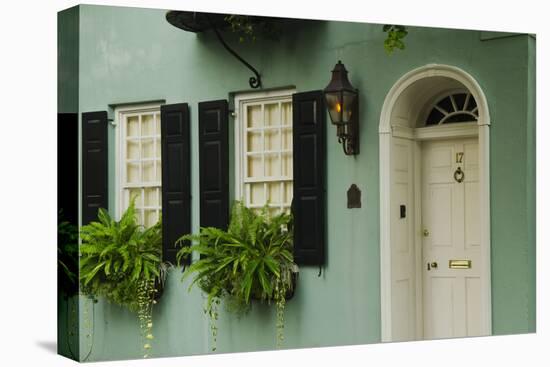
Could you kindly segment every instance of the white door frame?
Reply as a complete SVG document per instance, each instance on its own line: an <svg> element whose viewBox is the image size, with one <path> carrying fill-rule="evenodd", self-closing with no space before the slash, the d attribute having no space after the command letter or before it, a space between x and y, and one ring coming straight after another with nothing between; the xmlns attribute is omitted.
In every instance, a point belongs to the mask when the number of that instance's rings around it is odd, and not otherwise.
<svg viewBox="0 0 550 367"><path fill-rule="evenodd" d="M402 93L413 84L421 79L433 77L445 77L453 79L461 83L470 92L477 102L478 110L477 132L479 147L480 231L482 271L481 278L481 323L481 335L492 335L492 329L490 231L490 151L489 147L490 119L487 101L481 88L477 82L471 75L459 68L453 66L437 64L429 64L413 70L404 75L392 86L385 99L382 109L379 127L379 163L380 185L380 251L381 301L381 342L393 341L392 332L392 309L391 278L392 274L391 247L391 206L392 138L399 136L403 137L407 136L417 141L414 148L415 162L419 159L421 137L415 137L414 129L409 129L398 126L391 121L392 111ZM463 136L460 128L449 125L446 136ZM421 232L421 221L413 219L416 234ZM418 328L420 324L417 316L417 328L416 335L411 338L416 340L419 336ZM416 305L422 305L421 297L416 296ZM416 208L408 212L419 216ZM416 172L414 177L419 177Z"/></svg>

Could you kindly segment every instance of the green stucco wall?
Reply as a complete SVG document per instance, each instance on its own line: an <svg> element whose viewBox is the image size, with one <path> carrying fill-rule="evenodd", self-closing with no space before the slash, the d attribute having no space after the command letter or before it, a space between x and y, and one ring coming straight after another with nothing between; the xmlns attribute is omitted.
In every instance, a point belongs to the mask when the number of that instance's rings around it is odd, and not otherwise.
<svg viewBox="0 0 550 367"><path fill-rule="evenodd" d="M528 331L536 331L536 228L536 133L536 72L536 44L534 36L528 39L528 53L529 61L528 65L527 114L527 156L526 160L527 164L526 186L527 200L527 251L528 291L527 295Z"/></svg>
<svg viewBox="0 0 550 367"><path fill-rule="evenodd" d="M352 82L360 91L361 154L355 157L344 156L335 136L335 129L327 123L327 203L328 235L327 264L319 278L318 268L301 267L296 296L286 305L285 346L290 348L372 343L380 341L379 159L378 127L382 104L387 93L400 76L417 67L432 63L454 65L468 72L479 82L488 100L491 117L491 190L493 334L533 332L535 324L535 295L534 272L535 247L534 146L534 38L526 35L481 40L480 32L411 27L405 51L388 56L382 46L384 36L379 25L333 22L308 22L290 27L280 41L240 45L229 37L239 52L262 73L264 88L294 85L298 91L321 89L328 83L331 69L339 58L346 64ZM167 103L188 102L191 108L192 195L198 199L197 105L199 101L229 98L231 92L248 89L249 71L227 54L212 34L195 35L172 27L165 20L163 10L91 6L80 6L78 112L106 110L112 115L110 104L164 99ZM154 313L154 356L208 353L210 349L208 321L202 312L203 298L197 290L187 294L187 283L180 283L180 271L174 270L169 275L167 288ZM115 306L101 302L92 308L93 346L88 360L139 358L141 354L136 317ZM275 316L273 310L256 304L251 313L239 319L223 312L219 321L218 352L247 351L273 349L275 345ZM110 207L115 208L114 127L109 126L109 162ZM346 209L346 190L354 182L362 191L362 209ZM197 199L192 202L193 229L198 230L199 207ZM83 331L81 335L81 358L90 351Z"/></svg>
<svg viewBox="0 0 550 367"><path fill-rule="evenodd" d="M78 113L79 57L79 7L75 6L58 13L57 26L57 46L58 67L57 88L58 92L57 105L58 113Z"/></svg>
<svg viewBox="0 0 550 367"><path fill-rule="evenodd" d="M73 7L58 13L57 22L57 50L58 62L57 85L57 113L78 113L79 49L79 7ZM74 316L78 314L78 307L74 307L75 305L74 299L69 299L58 291L57 305L58 311L57 349L58 353L69 358L78 359L79 352L78 347L78 317Z"/></svg>

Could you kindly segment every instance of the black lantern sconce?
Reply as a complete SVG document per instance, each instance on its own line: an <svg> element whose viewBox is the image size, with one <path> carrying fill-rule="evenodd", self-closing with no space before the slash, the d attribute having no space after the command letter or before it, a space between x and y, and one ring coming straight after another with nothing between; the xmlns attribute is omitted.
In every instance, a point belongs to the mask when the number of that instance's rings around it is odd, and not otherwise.
<svg viewBox="0 0 550 367"><path fill-rule="evenodd" d="M327 106L332 123L337 127L338 142L342 144L345 155L355 155L359 153L359 136L358 113L359 109L358 90L352 86L347 76L348 73L341 61L338 62L332 72L332 78L330 82L323 92L325 97Z"/></svg>

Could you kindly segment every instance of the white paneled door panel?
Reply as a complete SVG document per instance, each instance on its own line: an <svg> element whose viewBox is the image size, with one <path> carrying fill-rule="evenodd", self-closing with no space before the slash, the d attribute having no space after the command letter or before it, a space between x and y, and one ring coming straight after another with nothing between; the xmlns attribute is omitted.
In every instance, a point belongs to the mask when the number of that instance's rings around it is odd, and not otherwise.
<svg viewBox="0 0 550 367"><path fill-rule="evenodd" d="M393 146L392 165L393 169L391 173L392 181L392 194L391 198L392 206L393 230L390 235L393 244L391 257L392 281L391 291L392 303L392 315L394 315L392 335L394 341L414 340L416 332L415 324L416 308L416 291L414 261L414 229L411 215L401 215L400 206L411 209L413 204L413 144L411 140L396 138L392 141Z"/></svg>
<svg viewBox="0 0 550 367"><path fill-rule="evenodd" d="M458 140L426 141L422 146L422 226L424 335L425 339L471 336L480 335L481 296L480 279L480 252L478 166L478 139L462 139Z"/></svg>

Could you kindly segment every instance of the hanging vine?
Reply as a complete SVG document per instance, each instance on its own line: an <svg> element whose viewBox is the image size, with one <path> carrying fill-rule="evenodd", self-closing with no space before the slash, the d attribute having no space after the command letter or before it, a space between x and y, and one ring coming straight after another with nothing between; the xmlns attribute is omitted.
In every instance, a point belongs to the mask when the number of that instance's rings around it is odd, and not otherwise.
<svg viewBox="0 0 550 367"><path fill-rule="evenodd" d="M138 309L137 311L140 329L141 343L143 350L143 358L147 358L151 355L152 341L154 338L152 329L153 327L153 322L152 318L153 306L156 302L154 298L156 290L153 280L142 280L138 286Z"/></svg>
<svg viewBox="0 0 550 367"><path fill-rule="evenodd" d="M396 49L403 50L405 49L405 44L402 40L407 36L408 32L405 26L399 25L383 25L383 32L387 33L387 37L384 41L384 47L387 53L390 54Z"/></svg>
<svg viewBox="0 0 550 367"><path fill-rule="evenodd" d="M284 311L286 303L286 290L281 281L282 280L277 280L275 288L276 313L276 346L278 350L283 346L284 340Z"/></svg>
<svg viewBox="0 0 550 367"><path fill-rule="evenodd" d="M216 352L217 346L217 338L218 332L217 323L219 314L218 309L220 304L220 300L218 297L214 297L208 301L204 311L209 317L210 327L212 339L212 346L211 350Z"/></svg>

